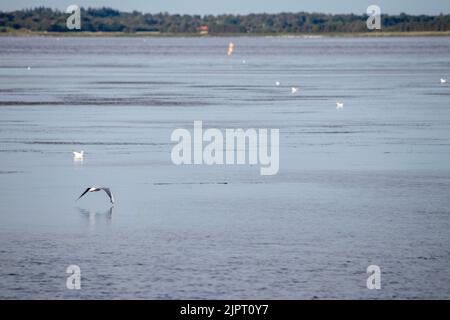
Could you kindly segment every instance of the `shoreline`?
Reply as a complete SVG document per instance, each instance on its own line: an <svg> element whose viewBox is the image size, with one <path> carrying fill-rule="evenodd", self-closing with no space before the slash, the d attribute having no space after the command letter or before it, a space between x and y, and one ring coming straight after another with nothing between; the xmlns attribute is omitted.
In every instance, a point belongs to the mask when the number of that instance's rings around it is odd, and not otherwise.
<svg viewBox="0 0 450 320"><path fill-rule="evenodd" d="M355 33L274 33L218 33L210 34L186 33L171 33L149 32L137 32L133 33L121 32L57 32L35 31L24 30L14 31L8 31L4 32L0 32L0 37L14 36L21 37L21 36L25 37L29 36L36 37L44 36L45 37L193 37L197 38L206 37L268 37L293 38L333 38L356 38L391 37L446 37L450 36L450 31L443 31L399 32L398 31L392 32L375 31L371 32Z"/></svg>

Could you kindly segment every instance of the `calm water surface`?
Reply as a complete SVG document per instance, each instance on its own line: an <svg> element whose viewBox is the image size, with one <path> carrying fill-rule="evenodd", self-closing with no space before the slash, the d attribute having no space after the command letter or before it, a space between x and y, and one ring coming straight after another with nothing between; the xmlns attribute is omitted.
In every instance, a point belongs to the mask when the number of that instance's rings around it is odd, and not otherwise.
<svg viewBox="0 0 450 320"><path fill-rule="evenodd" d="M439 84L440 77L450 78L450 38L305 39L299 38L54 38L0 37L0 298L210 298L214 299L385 298L450 298L450 85ZM172 130L183 127L192 130L193 120L202 120L206 128L280 128L280 172L274 176L260 176L258 166L174 166L170 159ZM82 290L66 290L66 267L79 264L82 275ZM366 268L373 263L382 269L382 290L366 289ZM78 202L74 200L90 185L109 186L115 194L116 204L111 208L105 194L89 194ZM84 149L85 161L73 162L71 151ZM229 41L236 42L235 55L226 57L226 49ZM335 110L336 101L346 102L343 110ZM291 85L301 88L296 95L291 95Z"/></svg>

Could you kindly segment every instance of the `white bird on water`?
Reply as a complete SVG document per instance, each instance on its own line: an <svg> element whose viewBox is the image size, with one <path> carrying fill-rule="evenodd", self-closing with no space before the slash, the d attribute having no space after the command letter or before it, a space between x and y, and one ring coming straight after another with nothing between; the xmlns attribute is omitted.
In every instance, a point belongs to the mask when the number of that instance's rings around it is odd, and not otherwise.
<svg viewBox="0 0 450 320"><path fill-rule="evenodd" d="M449 81L447 79L441 78L440 81L441 84L445 84Z"/></svg>
<svg viewBox="0 0 450 320"><path fill-rule="evenodd" d="M296 87L292 87L291 90L292 94L294 94L298 92L298 88Z"/></svg>
<svg viewBox="0 0 450 320"><path fill-rule="evenodd" d="M84 151L82 150L79 152L73 151L73 156L74 160L83 160L84 155Z"/></svg>
<svg viewBox="0 0 450 320"><path fill-rule="evenodd" d="M344 105L344 103L342 102L336 102L336 109L343 109Z"/></svg>
<svg viewBox="0 0 450 320"><path fill-rule="evenodd" d="M78 200L86 194L86 193L91 192L97 192L103 190L109 197L111 203L114 204L114 198L109 188L101 187L88 187L80 196L77 200Z"/></svg>
<svg viewBox="0 0 450 320"><path fill-rule="evenodd" d="M280 86L281 83L278 81L276 81L275 84L276 86Z"/></svg>

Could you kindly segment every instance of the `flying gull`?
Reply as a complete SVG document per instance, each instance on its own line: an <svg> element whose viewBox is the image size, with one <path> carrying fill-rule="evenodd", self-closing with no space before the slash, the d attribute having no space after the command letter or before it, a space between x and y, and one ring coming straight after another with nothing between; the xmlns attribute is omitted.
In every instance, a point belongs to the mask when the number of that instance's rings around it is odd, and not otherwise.
<svg viewBox="0 0 450 320"><path fill-rule="evenodd" d="M114 203L114 198L109 188L101 187L88 187L80 196L77 200L78 200L86 194L86 193L91 192L97 192L103 190L109 197L112 204Z"/></svg>
<svg viewBox="0 0 450 320"><path fill-rule="evenodd" d="M344 103L342 102L337 102L336 105L336 109L342 109L344 107Z"/></svg>
<svg viewBox="0 0 450 320"><path fill-rule="evenodd" d="M82 160L84 155L84 151L82 150L79 152L73 151L73 154L74 160Z"/></svg>

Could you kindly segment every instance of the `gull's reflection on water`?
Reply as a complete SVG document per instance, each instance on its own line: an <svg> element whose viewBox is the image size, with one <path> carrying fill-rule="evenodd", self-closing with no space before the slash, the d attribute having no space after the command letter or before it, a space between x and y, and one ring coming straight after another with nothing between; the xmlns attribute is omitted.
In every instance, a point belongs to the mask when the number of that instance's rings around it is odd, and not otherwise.
<svg viewBox="0 0 450 320"><path fill-rule="evenodd" d="M77 207L78 212L85 218L86 218L89 223L90 226L94 226L100 223L104 222L108 225L111 224L112 220L113 206L111 206L107 211L101 212L96 211L92 210L89 210Z"/></svg>
<svg viewBox="0 0 450 320"><path fill-rule="evenodd" d="M74 157L73 162L73 163L75 167L79 167L83 166L83 159L75 159Z"/></svg>

